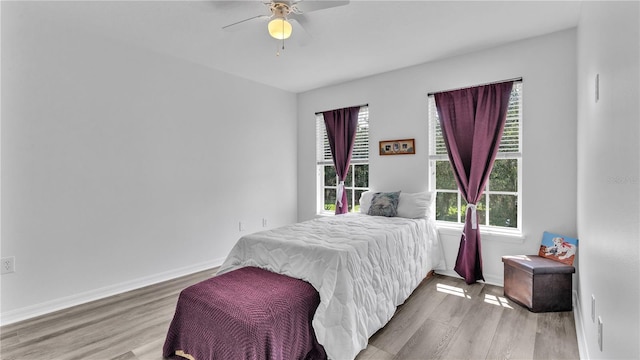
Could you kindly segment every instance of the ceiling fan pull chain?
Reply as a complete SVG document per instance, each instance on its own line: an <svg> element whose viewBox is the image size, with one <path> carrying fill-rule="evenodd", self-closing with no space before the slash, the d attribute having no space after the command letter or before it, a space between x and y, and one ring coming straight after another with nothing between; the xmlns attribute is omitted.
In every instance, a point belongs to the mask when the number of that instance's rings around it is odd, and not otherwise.
<svg viewBox="0 0 640 360"><path fill-rule="evenodd" d="M283 32L282 39L282 50L284 50L284 47L285 37ZM285 20L284 15L282 18L282 24L284 30L284 26Z"/></svg>
<svg viewBox="0 0 640 360"><path fill-rule="evenodd" d="M279 50L277 46L277 49L276 56L280 56L280 48ZM285 47L284 49L284 39L283 41L282 48L281 48L284 52Z"/></svg>

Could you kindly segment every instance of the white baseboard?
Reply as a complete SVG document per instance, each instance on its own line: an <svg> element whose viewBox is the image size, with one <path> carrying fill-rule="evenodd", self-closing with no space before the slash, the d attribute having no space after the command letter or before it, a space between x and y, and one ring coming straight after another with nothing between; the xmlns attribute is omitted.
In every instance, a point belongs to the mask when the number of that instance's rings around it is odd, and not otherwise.
<svg viewBox="0 0 640 360"><path fill-rule="evenodd" d="M503 287L503 281L502 277L488 275L484 274L485 279L485 283L488 284ZM462 279L462 277L453 270L452 269L448 269L446 270L438 270L434 271L438 274L439 274L460 279Z"/></svg>
<svg viewBox="0 0 640 360"><path fill-rule="evenodd" d="M573 289L573 294L572 298L573 302L574 317L578 347L580 359L589 359L588 348L586 345L586 339L582 314L579 298L577 291Z"/></svg>
<svg viewBox="0 0 640 360"><path fill-rule="evenodd" d="M0 313L0 324L2 326L32 318L86 303L140 288L212 268L220 266L223 262L224 258L214 260L191 265L189 266L152 275L97 289L52 300L42 303Z"/></svg>

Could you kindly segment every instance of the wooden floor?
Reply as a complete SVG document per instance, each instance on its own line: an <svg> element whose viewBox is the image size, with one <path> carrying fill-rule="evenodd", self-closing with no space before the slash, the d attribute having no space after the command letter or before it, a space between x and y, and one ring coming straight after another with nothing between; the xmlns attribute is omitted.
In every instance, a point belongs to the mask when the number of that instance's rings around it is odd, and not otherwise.
<svg viewBox="0 0 640 360"><path fill-rule="evenodd" d="M386 326L371 337L368 347L358 355L357 360L375 359L579 359L573 312L535 314L503 298L503 288L479 283L468 286L463 280L437 275L419 286ZM212 276L216 270L210 270L163 283L0 328L0 359L9 360L20 359L35 360L58 359L138 360L160 360L165 336L174 311L178 295L183 288Z"/></svg>

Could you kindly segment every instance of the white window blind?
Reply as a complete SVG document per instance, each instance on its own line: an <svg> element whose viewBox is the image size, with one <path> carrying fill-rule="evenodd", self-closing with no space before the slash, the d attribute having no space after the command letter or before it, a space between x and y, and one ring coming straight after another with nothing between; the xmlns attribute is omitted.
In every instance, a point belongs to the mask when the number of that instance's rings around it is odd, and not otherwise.
<svg viewBox="0 0 640 360"><path fill-rule="evenodd" d="M509 106L507 112L507 116L505 125L499 148L499 153L521 153L521 119L522 113L521 109L522 93L522 82L515 82L511 93Z"/></svg>

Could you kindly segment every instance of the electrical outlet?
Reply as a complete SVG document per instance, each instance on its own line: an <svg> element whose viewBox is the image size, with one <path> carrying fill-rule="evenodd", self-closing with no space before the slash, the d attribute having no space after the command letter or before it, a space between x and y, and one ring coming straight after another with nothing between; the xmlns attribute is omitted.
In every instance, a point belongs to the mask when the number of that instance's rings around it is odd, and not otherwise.
<svg viewBox="0 0 640 360"><path fill-rule="evenodd" d="M596 103L599 101L600 95L600 85L599 74L596 74L595 81L595 101Z"/></svg>
<svg viewBox="0 0 640 360"><path fill-rule="evenodd" d="M262 220L262 225L263 227L267 227L267 220L268 219L264 218Z"/></svg>
<svg viewBox="0 0 640 360"><path fill-rule="evenodd" d="M596 314L596 310L595 295L592 294L591 299L591 317L593 322L595 322Z"/></svg>
<svg viewBox="0 0 640 360"><path fill-rule="evenodd" d="M603 350L603 325L601 317L598 317L598 342L599 348L602 353Z"/></svg>
<svg viewBox="0 0 640 360"><path fill-rule="evenodd" d="M15 257L11 257L2 258L1 260L1 274L6 274L15 272Z"/></svg>
<svg viewBox="0 0 640 360"><path fill-rule="evenodd" d="M239 227L238 227L240 232L245 231L245 225L243 221L240 221L239 223Z"/></svg>

